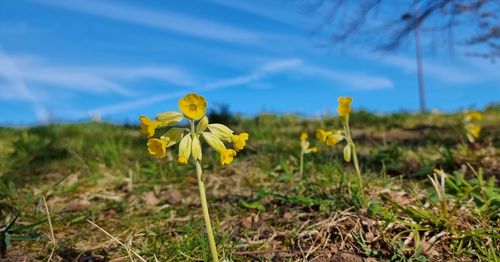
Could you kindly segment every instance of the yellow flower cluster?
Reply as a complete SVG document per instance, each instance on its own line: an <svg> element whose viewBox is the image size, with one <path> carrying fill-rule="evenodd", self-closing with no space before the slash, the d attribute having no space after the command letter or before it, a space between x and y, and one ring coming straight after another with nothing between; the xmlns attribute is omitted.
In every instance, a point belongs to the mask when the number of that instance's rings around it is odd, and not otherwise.
<svg viewBox="0 0 500 262"><path fill-rule="evenodd" d="M186 164L190 158L197 160L202 160L202 148L200 140L202 137L211 148L220 154L220 163L224 165L232 162L238 151L242 150L246 146L246 142L249 138L248 133L235 134L231 129L224 125L215 123L211 124L206 116L205 117L207 104L204 97L196 94L189 94L180 99L178 105L181 112L172 111L158 114L155 119L151 119L145 116L140 116L141 130L148 138L147 144L149 153L157 158L161 158L165 157L167 148L179 143L178 163ZM179 127L175 127L184 117L188 118L192 129ZM168 131L158 138L153 138L157 129L162 127L171 127ZM223 141L233 144L233 149L226 147Z"/></svg>
<svg viewBox="0 0 500 262"><path fill-rule="evenodd" d="M308 134L304 132L303 131L300 135L300 139L301 149L302 154L306 154L319 152L317 147L310 147L310 143L308 140Z"/></svg>
<svg viewBox="0 0 500 262"><path fill-rule="evenodd" d="M480 112L474 111L470 111L465 113L464 120L464 126L468 140L472 143L474 143L475 139L479 138L479 137L481 130L481 126L476 122L482 120L482 115Z"/></svg>
<svg viewBox="0 0 500 262"><path fill-rule="evenodd" d="M332 146L342 141L346 139L347 143L343 150L344 158L346 162L350 161L352 153L351 152L352 144L353 144L350 138L350 133L348 119L351 112L352 97L339 97L338 100L339 104L337 110L338 114L344 118L344 130L337 130L327 131L323 129L316 129L316 138L327 145Z"/></svg>

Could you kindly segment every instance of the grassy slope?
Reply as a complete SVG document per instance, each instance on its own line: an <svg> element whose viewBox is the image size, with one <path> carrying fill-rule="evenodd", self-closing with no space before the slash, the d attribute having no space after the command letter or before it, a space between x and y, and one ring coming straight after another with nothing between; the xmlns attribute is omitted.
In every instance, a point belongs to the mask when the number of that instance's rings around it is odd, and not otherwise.
<svg viewBox="0 0 500 262"><path fill-rule="evenodd" d="M319 154L306 156L305 175L298 176L298 133L307 130L312 137L315 128L339 128L339 119L307 120L292 116L263 115L255 119L234 120L233 130L250 132L251 139L246 150L239 154L234 164L221 168L208 148L204 149L204 168L207 179L207 192L221 257L238 261L261 260L293 261L299 259L322 261L333 259L354 259L341 261L361 261L361 257L382 260L402 261L498 259L499 255L499 192L496 187L500 170L500 112L494 109L484 114L482 136L477 144L467 144L461 125L461 115L422 115L400 114L381 117L362 112L354 113L351 119L354 139L357 143L369 201L367 205L361 205L353 167L342 162L341 146L330 148L321 145ZM78 258L127 258L126 250L90 224L89 219L124 242L151 262L155 254L160 261L207 260L209 255L193 166L179 166L175 161L155 160L146 153L145 140L134 126L118 126L101 123L84 124L55 125L22 129L0 128L0 235L8 222L18 211L20 215L11 229L11 246L6 250L9 260L46 260L54 247L41 195L46 197L52 220L56 244L54 259L68 261ZM447 187L449 209L445 212L440 211L436 194L427 177L434 168L442 168L449 176ZM177 156L174 152L166 158L172 160Z"/></svg>

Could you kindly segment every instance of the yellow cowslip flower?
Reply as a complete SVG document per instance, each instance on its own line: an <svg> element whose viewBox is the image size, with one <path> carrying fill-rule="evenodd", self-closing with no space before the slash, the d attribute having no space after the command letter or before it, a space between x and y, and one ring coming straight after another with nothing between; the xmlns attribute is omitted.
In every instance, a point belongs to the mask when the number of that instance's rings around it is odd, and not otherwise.
<svg viewBox="0 0 500 262"><path fill-rule="evenodd" d="M344 139L344 137L341 132L342 131L337 131L337 132L329 134L324 141L326 145L334 145Z"/></svg>
<svg viewBox="0 0 500 262"><path fill-rule="evenodd" d="M466 113L465 119L467 122L472 121L477 121L482 120L482 114L480 112L476 111L470 111Z"/></svg>
<svg viewBox="0 0 500 262"><path fill-rule="evenodd" d="M332 132L323 130L324 129L317 129L316 132L316 138L322 142L325 142L327 138L328 135L332 134Z"/></svg>
<svg viewBox="0 0 500 262"><path fill-rule="evenodd" d="M148 140L147 145L149 153L154 156L158 158L163 158L164 156L165 158L167 145L169 141L167 137L167 139L164 139L152 138Z"/></svg>
<svg viewBox="0 0 500 262"><path fill-rule="evenodd" d="M196 94L189 94L179 100L179 108L186 117L193 120L198 120L202 118L206 113L206 110L207 104L204 97Z"/></svg>
<svg viewBox="0 0 500 262"><path fill-rule="evenodd" d="M162 122L156 120L152 120L149 118L145 116L140 116L140 120L141 124L140 123L141 131L142 133L147 135L148 138L152 137L154 135L155 131L162 123Z"/></svg>
<svg viewBox="0 0 500 262"><path fill-rule="evenodd" d="M249 134L247 133L242 133L238 135L233 135L231 138L232 143L235 150L238 151L242 150L246 145L246 142L249 138Z"/></svg>
<svg viewBox="0 0 500 262"><path fill-rule="evenodd" d="M221 165L229 164L233 161L234 155L235 157L237 153L235 150L231 149L227 149L220 152L220 161Z"/></svg>
<svg viewBox="0 0 500 262"><path fill-rule="evenodd" d="M318 148L316 147L312 147L308 149L304 152L307 153L317 153L318 152Z"/></svg>
<svg viewBox="0 0 500 262"><path fill-rule="evenodd" d="M467 128L468 133L475 138L478 138L480 134L481 128L481 126L473 124L474 125L469 125Z"/></svg>
<svg viewBox="0 0 500 262"><path fill-rule="evenodd" d="M192 144L192 138L190 134L186 134L182 139L179 144L179 151L178 162L182 164L187 164L187 162L191 154Z"/></svg>
<svg viewBox="0 0 500 262"><path fill-rule="evenodd" d="M337 110L339 115L344 117L348 116L351 112L351 106L352 98L350 97L339 97L338 100L339 104Z"/></svg>
<svg viewBox="0 0 500 262"><path fill-rule="evenodd" d="M308 134L304 132L303 131L300 135L300 141L304 141L308 139Z"/></svg>

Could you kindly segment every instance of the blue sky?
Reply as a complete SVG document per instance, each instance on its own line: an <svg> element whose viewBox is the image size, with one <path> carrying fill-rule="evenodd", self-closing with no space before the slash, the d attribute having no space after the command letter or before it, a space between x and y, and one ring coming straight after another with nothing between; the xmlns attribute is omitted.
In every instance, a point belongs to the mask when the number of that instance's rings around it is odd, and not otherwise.
<svg viewBox="0 0 500 262"><path fill-rule="evenodd" d="M363 46L343 46L339 48L321 48L323 38L313 36L312 32L319 22L317 18L301 14L293 1L240 1L224 0L202 1L115 1L79 0L73 1L51 0L3 0L0 13L0 125L29 124L56 121L86 120L95 115L114 121L135 121L140 114L152 116L158 112L176 109L178 98L189 92L198 92L206 97L211 107L227 103L232 111L250 115L266 112L284 113L292 112L316 117L326 110L335 110L337 96L351 95L354 99L354 108L363 108L378 112L418 109L416 70L413 47L409 42L404 49L396 53L380 55ZM492 102L500 102L500 65L437 49L432 54L426 53L424 65L428 108L450 111L473 106L480 108ZM423 32L424 41L430 41Z"/></svg>

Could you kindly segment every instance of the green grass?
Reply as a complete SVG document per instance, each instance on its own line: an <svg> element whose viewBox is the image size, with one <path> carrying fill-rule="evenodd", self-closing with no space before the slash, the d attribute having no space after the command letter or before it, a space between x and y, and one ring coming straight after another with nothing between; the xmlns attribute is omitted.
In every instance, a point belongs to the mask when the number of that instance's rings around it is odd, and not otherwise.
<svg viewBox="0 0 500 262"><path fill-rule="evenodd" d="M232 117L226 113L212 116L228 123L235 130L248 132L250 136L248 147L239 154L232 165L221 168L213 153L204 154L203 164L205 169L208 199L220 257L236 261L288 261L337 258L341 256L369 257L385 261L468 261L472 260L499 261L500 252L499 231L500 110L493 105L484 114L482 135L475 145L468 144L462 126L462 114L416 114L402 113L380 116L363 111L353 113L350 121L358 151L368 200L366 204L360 199L356 175L352 165L343 163L342 146L326 147L311 139L312 145L319 146L320 152L306 156L303 176L299 176L299 133L306 130L312 138L316 128L340 128L340 119L335 117L313 120L292 115L278 116L266 114L250 119ZM210 255L197 192L196 175L191 165L181 166L174 161L178 152L170 152L166 159L159 161L148 155L145 142L137 126L120 126L103 123L62 124L25 128L0 128L0 242L5 256L12 261L47 260L53 248L42 196L47 199L57 245L53 256L54 260L71 261L83 256L112 259L128 257L126 250L88 222L92 221L123 242L149 261L189 261L209 260ZM448 175L445 186L447 209L445 213L427 175L432 175L433 168L442 168Z"/></svg>

